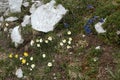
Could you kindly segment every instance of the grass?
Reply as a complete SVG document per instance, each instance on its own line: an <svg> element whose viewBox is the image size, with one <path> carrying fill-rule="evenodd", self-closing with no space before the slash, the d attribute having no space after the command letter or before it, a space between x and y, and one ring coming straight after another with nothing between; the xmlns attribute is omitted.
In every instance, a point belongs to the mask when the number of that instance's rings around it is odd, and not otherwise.
<svg viewBox="0 0 120 80"><path fill-rule="evenodd" d="M119 61L120 56L119 52L119 48L120 38L118 34L117 36L115 31L120 30L119 23L119 0L101 0L97 1L93 0L56 0L57 4L62 4L65 8L69 10L62 20L57 24L55 29L51 32L47 33L37 32L35 30L31 29L30 25L25 26L27 27L22 28L22 35L25 40L24 43L17 48L15 48L13 43L11 43L11 41L10 37L7 37L8 33L3 31L3 30L5 26L6 22L3 23L4 24L0 33L0 80L9 80L7 79L16 80L55 80L53 79L62 80L98 80L96 79L103 80L118 80L120 79L119 75L119 66L120 68ZM9 24L8 29L12 28L17 25L21 23L24 16L24 15L29 14L29 8L25 9L27 8L22 7L22 13L10 14L8 15L11 16L16 16L20 19L16 22L7 22ZM104 34L99 34L95 31L94 26L101 18L108 18L103 26L108 32ZM84 28L85 25L89 19L93 17L94 16L99 16L97 20L89 26L91 27L92 33L90 34L86 34ZM25 64L21 64L21 62L18 58L14 58L16 57L10 58L8 57L10 53L16 54L20 57L22 57L26 59L29 64L28 66ZM15 71L20 67L21 67L26 77L24 78L18 79L15 75ZM35 64L35 67L31 72L30 67L31 64ZM62 45L64 46L60 46L60 42L65 39L67 41ZM27 51L29 55L28 57L24 57L23 53ZM32 39L35 42L33 46L30 46L30 42ZM43 43L37 42L35 41L38 39L43 39ZM106 76L105 74L101 72L107 67ZM52 62L52 67L48 67L48 62ZM45 4L51 0L42 0ZM69 38L72 38L71 44L68 44ZM95 49L97 46L101 46L101 48L97 50ZM118 1L116 6L114 3L113 5L113 1ZM93 6L93 8L88 8L88 4ZM52 37L52 41L50 41L49 42L48 37ZM30 61L30 57L34 57L33 61ZM69 31L71 31L71 35L66 34ZM44 43L47 39L49 43ZM47 55L45 56L47 57L43 58L43 54ZM40 47L37 47L37 44L40 44ZM67 46L68 46L72 47L68 49ZM65 24L65 22L67 24L67 28ZM85 37L82 36L85 35Z"/></svg>

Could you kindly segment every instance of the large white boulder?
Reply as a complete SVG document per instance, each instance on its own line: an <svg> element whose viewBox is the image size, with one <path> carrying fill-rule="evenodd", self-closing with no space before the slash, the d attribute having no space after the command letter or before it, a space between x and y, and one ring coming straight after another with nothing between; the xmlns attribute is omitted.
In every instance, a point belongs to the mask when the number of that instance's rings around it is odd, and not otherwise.
<svg viewBox="0 0 120 80"><path fill-rule="evenodd" d="M17 12L21 12L21 8L23 0L8 0L9 2L10 12L14 13Z"/></svg>
<svg viewBox="0 0 120 80"><path fill-rule="evenodd" d="M52 1L44 5L42 5L39 7L37 9L33 14L32 12L31 19L32 28L38 31L46 32L53 31L55 25L62 19L63 15L65 15L67 11L60 3L58 6L55 6L55 3L57 3L53 0Z"/></svg>
<svg viewBox="0 0 120 80"><path fill-rule="evenodd" d="M18 26L17 26L14 28L13 29L11 33L11 38L13 43L14 42L15 43L15 47L18 47L18 44L22 44L24 40L22 39L20 27Z"/></svg>
<svg viewBox="0 0 120 80"><path fill-rule="evenodd" d="M37 8L43 4L41 1L34 1L34 5L33 3L29 11L30 13L34 13Z"/></svg>

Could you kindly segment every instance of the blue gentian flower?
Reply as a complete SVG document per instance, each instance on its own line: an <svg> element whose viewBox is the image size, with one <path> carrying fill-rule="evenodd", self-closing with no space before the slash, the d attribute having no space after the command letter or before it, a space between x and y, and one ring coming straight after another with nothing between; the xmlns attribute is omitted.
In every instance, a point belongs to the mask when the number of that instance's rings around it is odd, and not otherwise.
<svg viewBox="0 0 120 80"><path fill-rule="evenodd" d="M88 10L89 9L93 9L94 7L93 6L89 4L90 5L87 5Z"/></svg>
<svg viewBox="0 0 120 80"><path fill-rule="evenodd" d="M89 25L85 25L84 28L86 33L89 34L91 33L91 29L90 29Z"/></svg>
<svg viewBox="0 0 120 80"><path fill-rule="evenodd" d="M100 16L95 16L92 18L96 19Z"/></svg>
<svg viewBox="0 0 120 80"><path fill-rule="evenodd" d="M89 19L87 23L88 24L92 24L94 22L93 19Z"/></svg>
<svg viewBox="0 0 120 80"><path fill-rule="evenodd" d="M104 19L102 18L98 21L102 23L104 22Z"/></svg>
<svg viewBox="0 0 120 80"><path fill-rule="evenodd" d="M67 28L69 27L69 24L68 23L64 23L64 27Z"/></svg>

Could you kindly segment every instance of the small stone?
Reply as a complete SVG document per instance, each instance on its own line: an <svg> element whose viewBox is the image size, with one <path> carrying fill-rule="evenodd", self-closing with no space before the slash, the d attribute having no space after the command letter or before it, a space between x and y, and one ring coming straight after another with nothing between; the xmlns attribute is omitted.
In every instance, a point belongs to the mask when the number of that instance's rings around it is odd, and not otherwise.
<svg viewBox="0 0 120 80"><path fill-rule="evenodd" d="M17 69L15 74L18 78L22 78L23 76L23 72L21 68Z"/></svg>
<svg viewBox="0 0 120 80"><path fill-rule="evenodd" d="M12 22L18 20L18 18L16 17L9 17L5 19L5 21Z"/></svg>
<svg viewBox="0 0 120 80"><path fill-rule="evenodd" d="M22 27L24 27L29 24L30 24L30 16L29 15L25 15L23 19L23 22L21 24Z"/></svg>
<svg viewBox="0 0 120 80"><path fill-rule="evenodd" d="M21 33L21 31L20 26L15 26L17 27L14 27L11 33L11 39L13 40L11 41L15 43L15 47L18 47L18 44L22 44L24 40L23 39Z"/></svg>

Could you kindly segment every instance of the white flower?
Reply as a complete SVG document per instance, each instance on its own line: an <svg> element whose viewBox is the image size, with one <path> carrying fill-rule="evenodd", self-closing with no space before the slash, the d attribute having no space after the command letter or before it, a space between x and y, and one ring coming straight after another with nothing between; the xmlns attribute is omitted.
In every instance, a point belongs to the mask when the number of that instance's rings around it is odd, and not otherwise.
<svg viewBox="0 0 120 80"><path fill-rule="evenodd" d="M95 62L99 59L96 57L92 59L94 60L93 61Z"/></svg>
<svg viewBox="0 0 120 80"><path fill-rule="evenodd" d="M117 33L118 36L120 33L120 31L115 32Z"/></svg>
<svg viewBox="0 0 120 80"><path fill-rule="evenodd" d="M52 37L48 37L48 40L51 41L52 41Z"/></svg>
<svg viewBox="0 0 120 80"><path fill-rule="evenodd" d="M71 35L71 31L68 31L67 34L70 35Z"/></svg>
<svg viewBox="0 0 120 80"><path fill-rule="evenodd" d="M42 57L45 58L46 56L46 54L42 54Z"/></svg>
<svg viewBox="0 0 120 80"><path fill-rule="evenodd" d="M34 40L31 40L30 45L33 46L34 44Z"/></svg>
<svg viewBox="0 0 120 80"><path fill-rule="evenodd" d="M71 41L68 41L68 44L71 44Z"/></svg>
<svg viewBox="0 0 120 80"><path fill-rule="evenodd" d="M32 71L32 68L30 68L30 71Z"/></svg>
<svg viewBox="0 0 120 80"><path fill-rule="evenodd" d="M36 42L39 42L39 39L36 39Z"/></svg>
<svg viewBox="0 0 120 80"><path fill-rule="evenodd" d="M69 41L72 41L72 38L70 36Z"/></svg>
<svg viewBox="0 0 120 80"><path fill-rule="evenodd" d="M35 68L35 64L33 64L32 63L31 68Z"/></svg>
<svg viewBox="0 0 120 80"><path fill-rule="evenodd" d="M33 57L30 57L30 60L33 61Z"/></svg>
<svg viewBox="0 0 120 80"><path fill-rule="evenodd" d="M54 58L52 61L53 62L55 62Z"/></svg>
<svg viewBox="0 0 120 80"><path fill-rule="evenodd" d="M60 46L63 46L63 44L64 43L60 42Z"/></svg>
<svg viewBox="0 0 120 80"><path fill-rule="evenodd" d="M52 63L50 62L49 61L47 65L49 66L47 67L52 67Z"/></svg>
<svg viewBox="0 0 120 80"><path fill-rule="evenodd" d="M45 40L45 43L48 43L48 40Z"/></svg>
<svg viewBox="0 0 120 80"><path fill-rule="evenodd" d="M83 33L82 37L84 38L85 36Z"/></svg>
<svg viewBox="0 0 120 80"><path fill-rule="evenodd" d="M96 50L100 49L100 46L98 46L95 48Z"/></svg>
<svg viewBox="0 0 120 80"><path fill-rule="evenodd" d="M37 44L37 47L40 47L40 44Z"/></svg>
<svg viewBox="0 0 120 80"><path fill-rule="evenodd" d="M6 26L4 29L4 31L5 33L8 29Z"/></svg>
<svg viewBox="0 0 120 80"><path fill-rule="evenodd" d="M61 41L64 43L66 43L66 39L65 39Z"/></svg>
<svg viewBox="0 0 120 80"><path fill-rule="evenodd" d="M54 80L58 79L56 78L58 77L54 77Z"/></svg>
<svg viewBox="0 0 120 80"><path fill-rule="evenodd" d="M26 63L26 65L29 65L29 63Z"/></svg>
<svg viewBox="0 0 120 80"><path fill-rule="evenodd" d="M70 49L72 47L68 45L67 44L67 49Z"/></svg>
<svg viewBox="0 0 120 80"><path fill-rule="evenodd" d="M7 23L4 25L9 26L9 24Z"/></svg>
<svg viewBox="0 0 120 80"><path fill-rule="evenodd" d="M20 57L20 61L21 60L24 58Z"/></svg>
<svg viewBox="0 0 120 80"><path fill-rule="evenodd" d="M42 37L39 41L40 41L41 44L43 41Z"/></svg>

